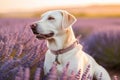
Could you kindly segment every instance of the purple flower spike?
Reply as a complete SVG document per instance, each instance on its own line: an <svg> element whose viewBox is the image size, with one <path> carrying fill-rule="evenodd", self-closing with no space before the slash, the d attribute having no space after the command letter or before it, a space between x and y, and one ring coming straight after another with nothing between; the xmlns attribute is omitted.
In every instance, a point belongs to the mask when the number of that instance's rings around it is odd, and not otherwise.
<svg viewBox="0 0 120 80"><path fill-rule="evenodd" d="M24 71L23 70L23 66L22 68L20 65L19 70L16 75L15 78L15 80L23 80Z"/></svg>
<svg viewBox="0 0 120 80"><path fill-rule="evenodd" d="M112 80L118 80L118 76L114 75L114 79Z"/></svg>
<svg viewBox="0 0 120 80"><path fill-rule="evenodd" d="M57 74L57 67L56 69L57 64L58 63L54 62L51 69L50 70L47 76L47 80L57 80L58 79Z"/></svg>
<svg viewBox="0 0 120 80"><path fill-rule="evenodd" d="M99 80L102 80L102 71L99 77Z"/></svg>
<svg viewBox="0 0 120 80"><path fill-rule="evenodd" d="M60 80L67 80L68 76L67 74L69 65L71 64L68 62L65 67L64 69L63 67L63 71L62 74L60 78Z"/></svg>
<svg viewBox="0 0 120 80"><path fill-rule="evenodd" d="M40 77L43 77L39 74L41 74L42 70L39 66L36 70L34 80L40 80Z"/></svg>
<svg viewBox="0 0 120 80"><path fill-rule="evenodd" d="M68 80L75 80L75 75L74 71L72 71L70 76L69 76Z"/></svg>
<svg viewBox="0 0 120 80"><path fill-rule="evenodd" d="M30 70L27 66L27 68L25 68L24 75L24 80L29 80L30 76Z"/></svg>
<svg viewBox="0 0 120 80"><path fill-rule="evenodd" d="M87 79L87 75L88 75L90 69L90 65L88 65L85 71L82 76L81 80L86 80Z"/></svg>
<svg viewBox="0 0 120 80"><path fill-rule="evenodd" d="M81 68L76 75L75 78L76 80L80 80L80 79L81 75L80 77L81 73Z"/></svg>
<svg viewBox="0 0 120 80"><path fill-rule="evenodd" d="M1 39L0 44L0 51L3 49L4 43Z"/></svg>

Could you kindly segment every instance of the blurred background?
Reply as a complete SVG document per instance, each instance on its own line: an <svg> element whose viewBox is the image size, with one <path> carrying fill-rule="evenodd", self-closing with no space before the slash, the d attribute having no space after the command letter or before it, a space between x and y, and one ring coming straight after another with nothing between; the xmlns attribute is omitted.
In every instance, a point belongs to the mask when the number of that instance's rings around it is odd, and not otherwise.
<svg viewBox="0 0 120 80"><path fill-rule="evenodd" d="M28 18L33 17L40 17L40 14L48 10L55 9L63 9L67 10L72 13L77 17L88 17L86 18L93 17L119 17L120 15L120 0L67 0L63 1L59 0L0 0L0 17L28 17Z"/></svg>
<svg viewBox="0 0 120 80"><path fill-rule="evenodd" d="M19 42L20 40L22 41L20 42L28 40L24 37L28 36L30 37L29 32L33 36L30 30L25 29L25 26L37 20L39 20L41 14L42 14L47 11L51 10L62 9L66 10L72 14L77 18L77 22L73 25L73 29L76 37L80 36L80 42L83 46L83 50L95 58L97 62L107 69L109 72L111 76L111 77L115 75L120 76L120 0L63 0L65 1L61 0L0 0L0 35L1 36L5 33L7 34L12 33L13 37L15 34L21 39L17 39ZM0 38L1 41L2 39L5 44L4 38L0 36ZM24 46L27 44L21 44ZM0 48L0 52L2 49L3 48ZM9 38L7 38L8 40L9 43ZM27 43L30 44L30 41ZM21 38L22 36L23 38L22 40ZM12 51L11 54L13 54ZM1 68L1 64L0 66Z"/></svg>

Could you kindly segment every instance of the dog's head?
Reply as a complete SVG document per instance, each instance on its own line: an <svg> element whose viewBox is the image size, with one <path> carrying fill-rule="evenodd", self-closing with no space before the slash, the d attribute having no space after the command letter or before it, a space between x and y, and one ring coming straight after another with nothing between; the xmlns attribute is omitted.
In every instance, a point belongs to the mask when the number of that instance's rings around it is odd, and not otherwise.
<svg viewBox="0 0 120 80"><path fill-rule="evenodd" d="M59 34L63 32L71 25L76 21L76 18L72 15L66 11L62 10L52 10L54 11L49 11L45 13L42 15L40 20L36 22L34 22L34 23L30 25L33 32L36 36L38 39L49 39L54 37Z"/></svg>

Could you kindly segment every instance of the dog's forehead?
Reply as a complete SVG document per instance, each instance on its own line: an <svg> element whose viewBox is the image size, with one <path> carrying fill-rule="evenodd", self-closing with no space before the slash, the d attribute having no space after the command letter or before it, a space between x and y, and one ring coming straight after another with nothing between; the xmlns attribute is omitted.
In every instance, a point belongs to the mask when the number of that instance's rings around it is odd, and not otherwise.
<svg viewBox="0 0 120 80"><path fill-rule="evenodd" d="M49 16L58 17L62 16L61 11L54 10L56 11L49 11L41 15L41 17L45 16L48 17Z"/></svg>

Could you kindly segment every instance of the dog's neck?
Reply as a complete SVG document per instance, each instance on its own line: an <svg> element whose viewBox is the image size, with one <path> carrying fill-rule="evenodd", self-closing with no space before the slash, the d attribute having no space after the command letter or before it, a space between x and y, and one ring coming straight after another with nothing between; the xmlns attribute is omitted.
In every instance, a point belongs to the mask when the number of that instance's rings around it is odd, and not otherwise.
<svg viewBox="0 0 120 80"><path fill-rule="evenodd" d="M72 43L76 41L76 39L74 35L73 31L71 27L70 27L66 30L64 30L66 31L62 34L56 36L52 39L49 39L47 42L49 43L47 45L50 50L57 50L64 49L68 47L72 44L74 44Z"/></svg>

